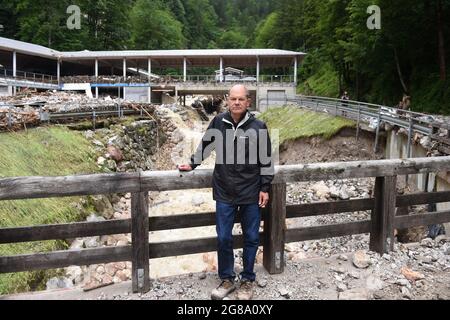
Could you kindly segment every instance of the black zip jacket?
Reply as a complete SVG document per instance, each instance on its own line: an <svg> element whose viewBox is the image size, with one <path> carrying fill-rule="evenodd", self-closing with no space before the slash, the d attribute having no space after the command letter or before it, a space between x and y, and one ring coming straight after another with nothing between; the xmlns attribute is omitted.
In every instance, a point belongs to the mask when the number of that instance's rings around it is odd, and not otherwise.
<svg viewBox="0 0 450 320"><path fill-rule="evenodd" d="M229 111L218 115L212 120L195 153L191 158L191 165L194 169L215 150L216 154L216 162L213 175L213 199L219 201L237 205L241 205L259 203L259 192L269 192L271 182L273 178L274 171L271 153L271 143L266 124L256 118L248 111L239 124L235 124Z"/></svg>

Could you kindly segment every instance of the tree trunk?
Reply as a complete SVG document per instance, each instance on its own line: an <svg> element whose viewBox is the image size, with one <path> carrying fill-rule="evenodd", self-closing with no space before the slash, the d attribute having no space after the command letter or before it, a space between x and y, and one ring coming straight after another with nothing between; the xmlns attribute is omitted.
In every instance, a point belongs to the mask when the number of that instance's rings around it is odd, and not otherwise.
<svg viewBox="0 0 450 320"><path fill-rule="evenodd" d="M440 79L443 81L447 80L446 79L446 70L445 51L444 42L443 27L442 14L443 10L442 5L442 0L438 0L437 16L438 32L438 49L439 55L440 75Z"/></svg>
<svg viewBox="0 0 450 320"><path fill-rule="evenodd" d="M396 64L397 70L401 84L405 94L408 94L408 90L404 80L403 78L403 74L402 73L396 48L394 48L394 53Z"/></svg>

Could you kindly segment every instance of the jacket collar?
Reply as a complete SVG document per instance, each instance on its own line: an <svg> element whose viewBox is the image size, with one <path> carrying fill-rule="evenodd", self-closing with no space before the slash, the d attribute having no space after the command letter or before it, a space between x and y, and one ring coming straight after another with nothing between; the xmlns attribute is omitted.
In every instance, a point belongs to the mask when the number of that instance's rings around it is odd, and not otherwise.
<svg viewBox="0 0 450 320"><path fill-rule="evenodd" d="M234 127L234 122L231 116L230 110L229 112L228 110L222 120L223 121L232 125L232 127L236 130L240 127L244 125L246 123L251 120L253 120L254 116L247 110L247 111L243 119L238 123L236 127Z"/></svg>

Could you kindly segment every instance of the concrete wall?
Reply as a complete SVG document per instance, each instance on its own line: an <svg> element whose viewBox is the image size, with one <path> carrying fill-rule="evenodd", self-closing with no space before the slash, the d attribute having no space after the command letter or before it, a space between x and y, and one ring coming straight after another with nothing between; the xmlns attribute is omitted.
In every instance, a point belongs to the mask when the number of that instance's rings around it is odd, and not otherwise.
<svg viewBox="0 0 450 320"><path fill-rule="evenodd" d="M10 86L0 86L0 96L7 96L11 95L12 91Z"/></svg>
<svg viewBox="0 0 450 320"><path fill-rule="evenodd" d="M407 136L403 134L398 134L393 130L387 131L386 151L385 155L386 159L402 159L407 158ZM426 174L409 175L409 183L415 185L419 190L424 191L426 190L425 181L426 183ZM439 176L436 177L436 191L445 191L450 190L450 173L443 177ZM411 158L426 157L427 151L420 145L411 144ZM450 210L450 202L437 204L437 210ZM446 234L450 236L450 222L445 224ZM430 179L428 189L430 190L433 186L433 179Z"/></svg>
<svg viewBox="0 0 450 320"><path fill-rule="evenodd" d="M276 102L269 99L269 91L284 91L286 99L291 99L295 98L296 92L296 86L283 86L271 85L269 86L259 86L257 90L258 101L257 110L260 112L265 112L268 108L273 107L284 105L286 101L279 101L278 98Z"/></svg>
<svg viewBox="0 0 450 320"><path fill-rule="evenodd" d="M126 87L124 91L125 99L130 101L141 102L145 103L148 102L148 87Z"/></svg>

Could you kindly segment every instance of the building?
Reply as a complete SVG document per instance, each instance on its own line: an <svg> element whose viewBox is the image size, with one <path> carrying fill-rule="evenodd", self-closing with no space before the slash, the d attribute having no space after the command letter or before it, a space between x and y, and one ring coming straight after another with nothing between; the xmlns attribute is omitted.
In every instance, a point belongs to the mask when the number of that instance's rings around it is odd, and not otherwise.
<svg viewBox="0 0 450 320"><path fill-rule="evenodd" d="M306 54L299 52L271 49L220 49L198 50L167 50L95 51L61 52L37 45L0 37L0 94L15 94L17 88L28 87L42 89L69 90L83 90L88 94L97 97L102 93L111 92L122 98L143 102L162 103L173 101L184 102L186 95L201 94L226 94L232 84L241 82L246 84L254 101L253 108L263 112L270 105L282 104L296 94L297 69ZM218 69L218 74L199 74L195 71L200 68ZM286 70L286 74L273 75L263 71L276 68ZM236 68L247 68L255 73L244 75L242 70ZM238 75L233 74L233 70L240 71ZM177 75L173 75L173 70L178 70Z"/></svg>

